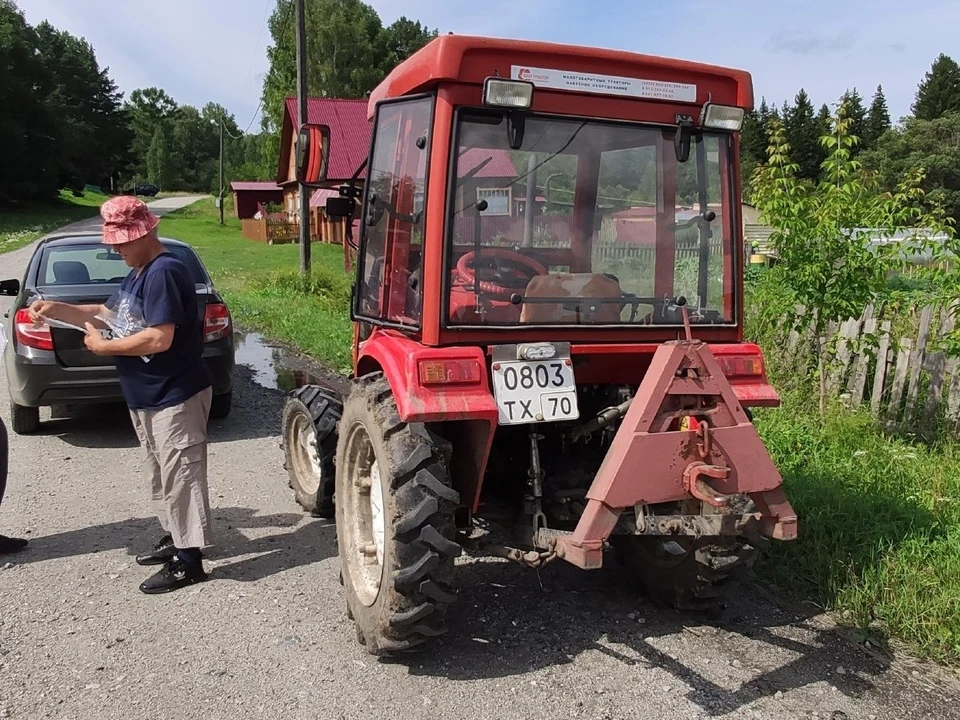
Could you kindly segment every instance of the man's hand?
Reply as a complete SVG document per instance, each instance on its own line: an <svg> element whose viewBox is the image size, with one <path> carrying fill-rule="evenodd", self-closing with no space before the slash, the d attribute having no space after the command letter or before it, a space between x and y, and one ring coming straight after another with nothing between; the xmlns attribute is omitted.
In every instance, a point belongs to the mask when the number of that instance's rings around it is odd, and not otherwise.
<svg viewBox="0 0 960 720"><path fill-rule="evenodd" d="M44 316L49 314L59 303L54 301L40 300L36 300L28 308L30 318L34 323L38 325L44 321Z"/></svg>
<svg viewBox="0 0 960 720"><path fill-rule="evenodd" d="M109 355L108 342L92 324L86 322L85 327L87 333L84 339L84 342L87 348L96 355Z"/></svg>

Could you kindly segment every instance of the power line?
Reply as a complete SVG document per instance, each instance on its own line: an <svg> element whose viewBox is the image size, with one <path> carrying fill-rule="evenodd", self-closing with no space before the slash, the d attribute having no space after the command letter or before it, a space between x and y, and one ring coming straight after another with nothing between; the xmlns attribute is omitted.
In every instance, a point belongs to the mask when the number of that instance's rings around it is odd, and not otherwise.
<svg viewBox="0 0 960 720"><path fill-rule="evenodd" d="M286 14L283 19L283 23L277 44L278 48L286 37L292 15L292 11L295 4L294 0L289 0ZM243 132L247 134L260 113L262 109L264 100L262 91L261 97L257 107L251 120L247 127Z"/></svg>

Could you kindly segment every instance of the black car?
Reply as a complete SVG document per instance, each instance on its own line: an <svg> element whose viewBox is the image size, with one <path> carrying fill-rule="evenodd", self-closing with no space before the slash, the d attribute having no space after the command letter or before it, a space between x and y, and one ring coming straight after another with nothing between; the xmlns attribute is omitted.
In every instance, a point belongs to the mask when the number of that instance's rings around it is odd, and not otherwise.
<svg viewBox="0 0 960 720"><path fill-rule="evenodd" d="M77 233L49 237L38 244L22 280L0 281L0 294L16 298L2 325L3 356L8 382L13 430L19 434L33 433L39 428L39 407L116 402L124 399L113 359L96 356L85 347L83 332L44 324L37 328L30 319L27 308L36 298L79 304L102 304L115 292L130 269L116 252L101 243L100 233ZM229 414L232 402L232 381L235 351L231 316L198 255L188 244L161 237L162 245L190 268L196 285L199 308L204 330L204 356L213 380L212 418L222 418Z"/></svg>

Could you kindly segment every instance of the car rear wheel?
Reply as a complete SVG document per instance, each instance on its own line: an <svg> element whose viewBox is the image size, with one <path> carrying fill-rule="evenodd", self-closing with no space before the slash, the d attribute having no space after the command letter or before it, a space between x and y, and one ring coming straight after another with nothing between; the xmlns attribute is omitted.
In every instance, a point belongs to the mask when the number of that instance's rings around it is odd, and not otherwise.
<svg viewBox="0 0 960 720"><path fill-rule="evenodd" d="M21 406L15 403L11 402L10 406L12 421L12 427L15 433L22 435L34 433L38 430L40 425L39 408Z"/></svg>
<svg viewBox="0 0 960 720"><path fill-rule="evenodd" d="M211 403L210 413L210 417L214 419L221 419L227 417L231 411L232 405L232 392L213 396Z"/></svg>

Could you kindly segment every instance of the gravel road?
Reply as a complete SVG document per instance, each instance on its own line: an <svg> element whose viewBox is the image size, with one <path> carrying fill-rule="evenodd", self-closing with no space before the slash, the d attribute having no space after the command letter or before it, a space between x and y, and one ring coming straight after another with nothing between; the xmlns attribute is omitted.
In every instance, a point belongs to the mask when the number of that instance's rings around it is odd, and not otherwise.
<svg viewBox="0 0 960 720"><path fill-rule="evenodd" d="M210 582L166 596L144 596L136 587L152 570L135 565L133 556L156 541L161 528L150 514L145 482L139 474L140 451L123 408L89 410L46 420L38 436L12 436L9 491L0 513L0 532L30 537L29 550L0 560L0 604L0 718L167 719L239 720L243 718L692 718L960 718L955 681L929 668L875 659L814 613L786 611L761 590L745 589L714 625L650 607L627 576L612 569L588 574L557 562L539 573L501 562L463 560L457 574L461 591L451 633L433 653L388 663L366 656L344 614L333 528L328 522L303 516L287 488L278 428L283 392L271 386L274 371L265 362L290 363L247 337L243 356L260 367L239 366L233 415L211 425L210 480L218 543L209 556ZM0 277L19 277L30 251L0 255ZM188 202L179 198L153 207L169 208ZM9 427L6 402L0 408Z"/></svg>

